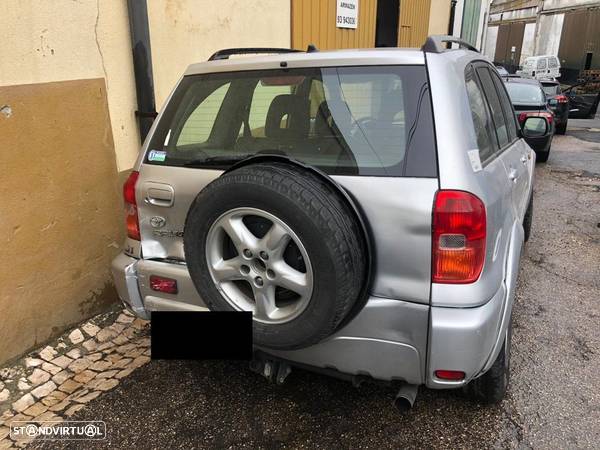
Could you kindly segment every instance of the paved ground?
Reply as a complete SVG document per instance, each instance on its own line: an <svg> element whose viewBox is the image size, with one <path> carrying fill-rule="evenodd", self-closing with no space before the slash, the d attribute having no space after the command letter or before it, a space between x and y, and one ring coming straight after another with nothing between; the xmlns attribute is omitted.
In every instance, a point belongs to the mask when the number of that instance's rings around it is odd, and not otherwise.
<svg viewBox="0 0 600 450"><path fill-rule="evenodd" d="M468 402L457 393L421 390L414 409L408 416L399 416L390 404L394 391L387 387L367 386L358 390L343 382L301 371L294 371L284 386L274 386L248 371L245 364L228 362L174 362L152 361L122 380L118 387L92 401L72 417L81 420L104 420L108 428L108 441L97 446L119 448L186 448L190 447L273 448L281 447L310 448L494 447L499 448L597 448L600 439L600 306L600 133L588 132L593 139L585 141L570 135L556 137L549 163L536 168L535 211L533 236L524 252L515 309L512 360L512 380L508 397L499 406L485 407ZM38 448L57 448L56 444L36 443ZM88 441L76 448L94 448Z"/></svg>

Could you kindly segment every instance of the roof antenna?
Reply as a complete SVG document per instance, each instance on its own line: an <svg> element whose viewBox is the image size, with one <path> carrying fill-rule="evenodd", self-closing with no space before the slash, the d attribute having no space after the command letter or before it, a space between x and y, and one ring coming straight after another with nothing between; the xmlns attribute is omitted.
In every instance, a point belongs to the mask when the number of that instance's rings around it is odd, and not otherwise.
<svg viewBox="0 0 600 450"><path fill-rule="evenodd" d="M307 53L318 52L319 50L313 43L309 44L306 51Z"/></svg>

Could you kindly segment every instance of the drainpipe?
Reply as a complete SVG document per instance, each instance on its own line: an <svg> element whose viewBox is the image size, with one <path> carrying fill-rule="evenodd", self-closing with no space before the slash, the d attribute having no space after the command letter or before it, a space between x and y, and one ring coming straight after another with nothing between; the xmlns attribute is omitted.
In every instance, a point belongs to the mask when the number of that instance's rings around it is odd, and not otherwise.
<svg viewBox="0 0 600 450"><path fill-rule="evenodd" d="M143 142L149 131L155 117L157 116L154 93L151 50L148 19L147 4L147 0L127 0L133 58L133 62L137 97L137 110L134 112L138 120L141 142Z"/></svg>
<svg viewBox="0 0 600 450"><path fill-rule="evenodd" d="M455 11L457 0L451 0L450 11L449 21L448 28L448 33L446 33L450 36L453 36L454 27ZM452 45L451 43L447 43L446 46L447 49L450 49Z"/></svg>
<svg viewBox="0 0 600 450"><path fill-rule="evenodd" d="M455 11L457 3L457 0L451 0L450 14L448 28L448 35L453 36L454 29Z"/></svg>

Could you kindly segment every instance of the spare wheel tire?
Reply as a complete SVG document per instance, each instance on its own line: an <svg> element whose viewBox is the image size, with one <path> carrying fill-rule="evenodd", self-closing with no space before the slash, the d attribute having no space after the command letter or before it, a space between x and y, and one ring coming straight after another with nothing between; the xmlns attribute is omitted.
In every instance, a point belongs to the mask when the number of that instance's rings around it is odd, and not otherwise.
<svg viewBox="0 0 600 450"><path fill-rule="evenodd" d="M359 297L366 278L366 251L365 239L354 213L335 187L311 171L291 164L272 162L244 166L226 173L206 186L198 195L189 210L184 228L184 247L188 269L198 292L212 311L253 311L253 336L255 345L278 349L297 349L317 343L335 331Z"/></svg>

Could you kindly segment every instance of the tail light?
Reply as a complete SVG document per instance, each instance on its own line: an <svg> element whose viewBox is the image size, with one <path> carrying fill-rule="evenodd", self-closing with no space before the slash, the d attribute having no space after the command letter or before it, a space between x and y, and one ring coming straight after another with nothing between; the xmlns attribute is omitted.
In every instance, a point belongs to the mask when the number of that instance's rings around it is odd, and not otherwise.
<svg viewBox="0 0 600 450"><path fill-rule="evenodd" d="M568 97L562 94L558 95L554 98L556 99L558 103L568 103L569 101Z"/></svg>
<svg viewBox="0 0 600 450"><path fill-rule="evenodd" d="M475 282L480 276L485 261L486 225L486 213L484 204L479 198L472 194L464 191L440 190L436 195L433 216L432 253L432 282L437 283L462 284Z"/></svg>
<svg viewBox="0 0 600 450"><path fill-rule="evenodd" d="M178 292L177 281L173 279L154 275L149 276L150 288L155 291L171 294L177 294Z"/></svg>
<svg viewBox="0 0 600 450"><path fill-rule="evenodd" d="M554 115L553 113L545 112L523 112L519 114L518 119L519 123L523 123L528 117L543 117L547 119L549 124L553 124Z"/></svg>
<svg viewBox="0 0 600 450"><path fill-rule="evenodd" d="M128 237L135 240L141 240L140 234L137 205L135 194L135 187L140 173L136 171L132 171L125 183L123 187L123 192L125 207L126 224Z"/></svg>
<svg viewBox="0 0 600 450"><path fill-rule="evenodd" d="M437 378L450 381L459 381L464 379L466 374L462 371L446 370L436 370L434 373Z"/></svg>

